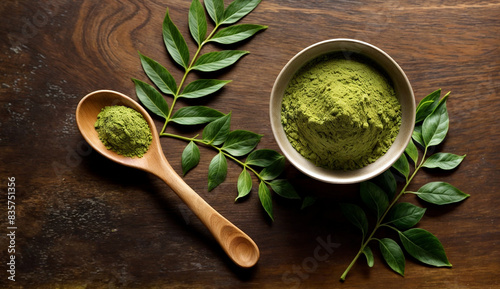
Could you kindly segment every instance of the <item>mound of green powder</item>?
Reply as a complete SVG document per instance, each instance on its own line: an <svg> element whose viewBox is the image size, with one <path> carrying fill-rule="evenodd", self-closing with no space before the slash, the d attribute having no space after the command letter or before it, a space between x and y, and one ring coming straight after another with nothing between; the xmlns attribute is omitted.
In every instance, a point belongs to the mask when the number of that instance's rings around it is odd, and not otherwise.
<svg viewBox="0 0 500 289"><path fill-rule="evenodd" d="M141 157L147 152L152 141L152 135L148 124L142 115L137 111L128 107L115 105L104 107L98 115L95 127L100 139L107 149L109 149L121 155L129 157Z"/></svg>
<svg viewBox="0 0 500 289"><path fill-rule="evenodd" d="M401 108L391 84L381 72L360 56L346 59L336 54L328 54L319 57L309 62L294 75L285 91L282 103L281 120L286 134L293 147L303 156L312 162L317 166L334 170L352 170L361 168L373 162L386 153L398 134L401 121Z"/></svg>

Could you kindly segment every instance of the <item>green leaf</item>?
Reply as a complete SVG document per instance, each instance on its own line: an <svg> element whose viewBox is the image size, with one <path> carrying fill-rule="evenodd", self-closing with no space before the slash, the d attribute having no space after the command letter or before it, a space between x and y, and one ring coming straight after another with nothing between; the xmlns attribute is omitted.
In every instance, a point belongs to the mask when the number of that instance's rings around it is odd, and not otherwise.
<svg viewBox="0 0 500 289"><path fill-rule="evenodd" d="M244 167L241 173L238 178L237 185L238 195L236 199L234 200L236 201L248 195L250 192L252 188L252 179L250 173Z"/></svg>
<svg viewBox="0 0 500 289"><path fill-rule="evenodd" d="M258 166L261 167L265 167L269 166L277 160L282 158L283 156L277 152L273 150L269 149L261 149L259 150L253 151L247 158L245 164L250 165Z"/></svg>
<svg viewBox="0 0 500 289"><path fill-rule="evenodd" d="M354 204L346 203L342 203L340 206L342 213L354 226L358 227L361 231L363 236L363 241L368 231L368 221L365 212L358 206Z"/></svg>
<svg viewBox="0 0 500 289"><path fill-rule="evenodd" d="M144 70L147 75L151 80L162 92L166 94L175 95L177 91L177 86L175 80L172 76L167 69L157 62L139 53L141 61L142 66Z"/></svg>
<svg viewBox="0 0 500 289"><path fill-rule="evenodd" d="M410 157L414 164L417 164L418 160L418 150L412 139L411 138L405 150L405 153Z"/></svg>
<svg viewBox="0 0 500 289"><path fill-rule="evenodd" d="M288 180L282 179L278 179L280 180L274 180L270 182L270 185L273 191L277 193L280 196L289 199L300 199L300 197L297 193L294 188Z"/></svg>
<svg viewBox="0 0 500 289"><path fill-rule="evenodd" d="M434 104L437 104L438 102L439 101L428 100L423 102L422 101L420 102L418 107L417 108L415 123L418 123L424 120L433 110Z"/></svg>
<svg viewBox="0 0 500 289"><path fill-rule="evenodd" d="M253 150L257 145L262 137L263 136L249 131L243 130L236 130L231 132L230 132L228 136L221 149L234 156L242 156L247 154Z"/></svg>
<svg viewBox="0 0 500 289"><path fill-rule="evenodd" d="M432 182L422 186L417 192L413 192L421 199L427 202L438 205L442 205L454 203L459 202L465 199L471 195L469 195L464 193L455 187L448 183L444 182Z"/></svg>
<svg viewBox="0 0 500 289"><path fill-rule="evenodd" d="M206 96L215 92L219 90L224 86L231 81L220 80L212 79L199 79L190 83L185 87L183 92L178 96L184 98L198 98Z"/></svg>
<svg viewBox="0 0 500 289"><path fill-rule="evenodd" d="M366 246L365 246L362 251L365 256L367 260L367 263L369 267L373 267L374 263L374 260L373 253L370 247Z"/></svg>
<svg viewBox="0 0 500 289"><path fill-rule="evenodd" d="M360 188L360 193L362 201L373 211L377 214L377 220L380 219L383 214L387 208L389 204L388 198L386 194L382 189L372 182L367 181L361 183Z"/></svg>
<svg viewBox="0 0 500 289"><path fill-rule="evenodd" d="M217 32L209 41L218 43L223 44L233 44L246 39L252 36L259 31L267 28L267 26L251 24L238 24L240 25L235 25L224 28Z"/></svg>
<svg viewBox="0 0 500 289"><path fill-rule="evenodd" d="M455 154L449 153L437 153L433 155L432 155L424 162L423 167L430 168L439 168L445 170L450 170L454 169L462 162L466 155L460 156Z"/></svg>
<svg viewBox="0 0 500 289"><path fill-rule="evenodd" d="M220 152L212 159L209 165L208 176L208 190L211 191L225 180L227 173L227 162L226 158L222 152Z"/></svg>
<svg viewBox="0 0 500 289"><path fill-rule="evenodd" d="M385 171L385 172L378 176L372 179L371 181L381 188L387 195L388 196L388 200L390 200L394 199L396 192L397 187L397 183L393 174L390 169L389 169Z"/></svg>
<svg viewBox="0 0 500 289"><path fill-rule="evenodd" d="M272 180L276 178L284 171L285 165L285 157L282 156L276 160L271 164L263 169L260 173L260 177L264 180Z"/></svg>
<svg viewBox="0 0 500 289"><path fill-rule="evenodd" d="M391 269L400 275L404 276L405 266L405 259L404 254L402 250L398 244L393 240L389 238L385 238L380 240L379 241L379 247L382 255L384 259Z"/></svg>
<svg viewBox="0 0 500 289"><path fill-rule="evenodd" d="M449 94L447 94L439 103L435 110L424 120L422 127L422 136L426 147L434 146L440 144L444 139L448 131L449 125L449 117L447 112L446 103L447 98Z"/></svg>
<svg viewBox="0 0 500 289"><path fill-rule="evenodd" d="M203 106L187 106L181 108L172 116L171 121L182 125L195 125L207 123L215 120L223 116L223 113L211 108Z"/></svg>
<svg viewBox="0 0 500 289"><path fill-rule="evenodd" d="M248 51L232 50L226 50L224 51L216 51L207 53L200 56L196 61L194 65L191 69L200 71L205 72L211 72L219 70L227 67L233 64L245 55L249 53Z"/></svg>
<svg viewBox="0 0 500 289"><path fill-rule="evenodd" d="M152 86L146 83L136 79L132 79L135 84L136 92L137 95L142 104L148 109L155 114L165 119L167 119L169 111L167 103L163 96Z"/></svg>
<svg viewBox="0 0 500 289"><path fill-rule="evenodd" d="M431 233L423 229L418 228L414 228L403 232L398 232L402 243L406 251L412 256L421 262L436 267L444 267L442 266L451 267L451 265L448 260L441 242Z"/></svg>
<svg viewBox="0 0 500 289"><path fill-rule="evenodd" d="M232 24L238 21L245 16L251 12L262 0L236 0L229 4L229 5L225 11L223 20L220 24Z"/></svg>
<svg viewBox="0 0 500 289"><path fill-rule="evenodd" d="M190 60L189 50L186 42L184 38L178 29L175 25L170 18L168 8L164 19L163 26L163 39L166 47L170 55L176 63L180 65L186 69L189 67L189 58Z"/></svg>
<svg viewBox="0 0 500 289"><path fill-rule="evenodd" d="M218 25L223 21L224 15L224 4L223 0L204 0L205 7L209 15L216 25Z"/></svg>
<svg viewBox="0 0 500 289"><path fill-rule="evenodd" d="M258 193L260 201L263 207L270 218L274 221L273 213L272 202L271 194L269 189L264 181L261 181L259 185Z"/></svg>
<svg viewBox="0 0 500 289"><path fill-rule="evenodd" d="M204 129L202 133L202 139L209 144L216 145L220 145L226 140L228 135L230 131L230 127L231 113L230 113L213 121L208 124Z"/></svg>
<svg viewBox="0 0 500 289"><path fill-rule="evenodd" d="M392 167L402 174L407 179L408 179L410 171L409 164L405 154L403 153L398 160L394 163Z"/></svg>
<svg viewBox="0 0 500 289"><path fill-rule="evenodd" d="M412 139L422 147L425 147L425 145L422 134L422 125L416 125L412 134Z"/></svg>
<svg viewBox="0 0 500 289"><path fill-rule="evenodd" d="M200 160L200 151L197 145L192 141L190 141L184 150L181 157L181 161L183 173L183 175L186 175L188 171L197 166Z"/></svg>
<svg viewBox="0 0 500 289"><path fill-rule="evenodd" d="M416 118L415 122L418 123L424 120L427 116L431 114L437 106L439 102L439 100L441 93L441 89L440 89L431 93L422 99L419 103L416 109Z"/></svg>
<svg viewBox="0 0 500 289"><path fill-rule="evenodd" d="M301 209L302 210L308 207L313 205L316 202L317 198L318 197L307 195L306 195L303 200L302 202Z"/></svg>
<svg viewBox="0 0 500 289"><path fill-rule="evenodd" d="M204 9L202 5L199 0L193 0L190 7L188 19L189 29L192 36L199 46L205 39L207 31L207 22Z"/></svg>
<svg viewBox="0 0 500 289"><path fill-rule="evenodd" d="M404 203L399 203L394 206L389 212L387 218L387 223L392 223L400 229L408 229L416 225L420 221L424 214L426 210L425 208L421 208L410 203L402 202Z"/></svg>

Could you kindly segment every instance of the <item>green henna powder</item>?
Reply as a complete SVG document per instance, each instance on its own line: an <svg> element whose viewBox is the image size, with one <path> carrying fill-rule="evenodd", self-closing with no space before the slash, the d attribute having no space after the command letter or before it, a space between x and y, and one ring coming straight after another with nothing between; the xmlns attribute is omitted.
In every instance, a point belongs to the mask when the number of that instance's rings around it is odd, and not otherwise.
<svg viewBox="0 0 500 289"><path fill-rule="evenodd" d="M294 75L285 91L282 103L281 120L286 134L291 144L299 153L317 166L334 170L352 170L361 168L373 162L386 153L398 134L401 121L401 108L390 81L373 65L361 56L355 54L346 59L339 53L324 55L312 60L303 67Z"/></svg>
<svg viewBox="0 0 500 289"><path fill-rule="evenodd" d="M100 139L107 149L111 150L121 155L129 157L141 157L147 152L152 141L152 135L148 123L140 113L132 108L117 105L104 107L98 115L95 127Z"/></svg>

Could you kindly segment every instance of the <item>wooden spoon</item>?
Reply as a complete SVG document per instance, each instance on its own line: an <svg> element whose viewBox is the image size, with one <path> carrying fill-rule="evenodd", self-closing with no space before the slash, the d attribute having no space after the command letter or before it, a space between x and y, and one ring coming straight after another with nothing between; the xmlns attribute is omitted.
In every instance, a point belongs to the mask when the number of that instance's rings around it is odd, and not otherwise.
<svg viewBox="0 0 500 289"><path fill-rule="evenodd" d="M108 90L98 90L87 95L79 102L76 112L76 119L79 130L87 142L102 155L122 165L137 168L156 175L169 185L209 230L230 258L238 265L244 268L249 268L256 264L260 255L258 247L251 238L216 211L191 188L183 180L174 170L168 162L162 150L159 140L159 136L152 119L143 107L124 94ZM132 158L123 156L107 149L100 140L94 126L97 116L104 106L123 105L134 109L141 113L149 125L152 133L152 143L146 154L141 158Z"/></svg>

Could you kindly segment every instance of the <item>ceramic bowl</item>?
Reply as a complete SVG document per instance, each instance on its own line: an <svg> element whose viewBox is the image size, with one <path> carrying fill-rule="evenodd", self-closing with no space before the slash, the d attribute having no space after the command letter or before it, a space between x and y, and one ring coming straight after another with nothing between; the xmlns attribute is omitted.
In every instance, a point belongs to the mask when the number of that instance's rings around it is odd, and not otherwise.
<svg viewBox="0 0 500 289"><path fill-rule="evenodd" d="M391 167L404 151L412 135L415 121L415 98L409 81L402 69L388 54L371 44L353 39L331 39L314 44L304 49L294 56L284 67L279 74L273 86L270 99L270 114L272 131L279 147L288 160L300 171L313 178L324 182L336 184L348 184L361 182L375 177ZM295 73L305 64L318 56L335 52L339 52L347 56L353 53L360 54L374 62L385 72L392 83L397 97L400 103L402 115L400 130L394 142L387 152L374 162L360 169L344 171L327 169L319 167L305 158L293 148L286 135L281 122L281 109L284 92Z"/></svg>

